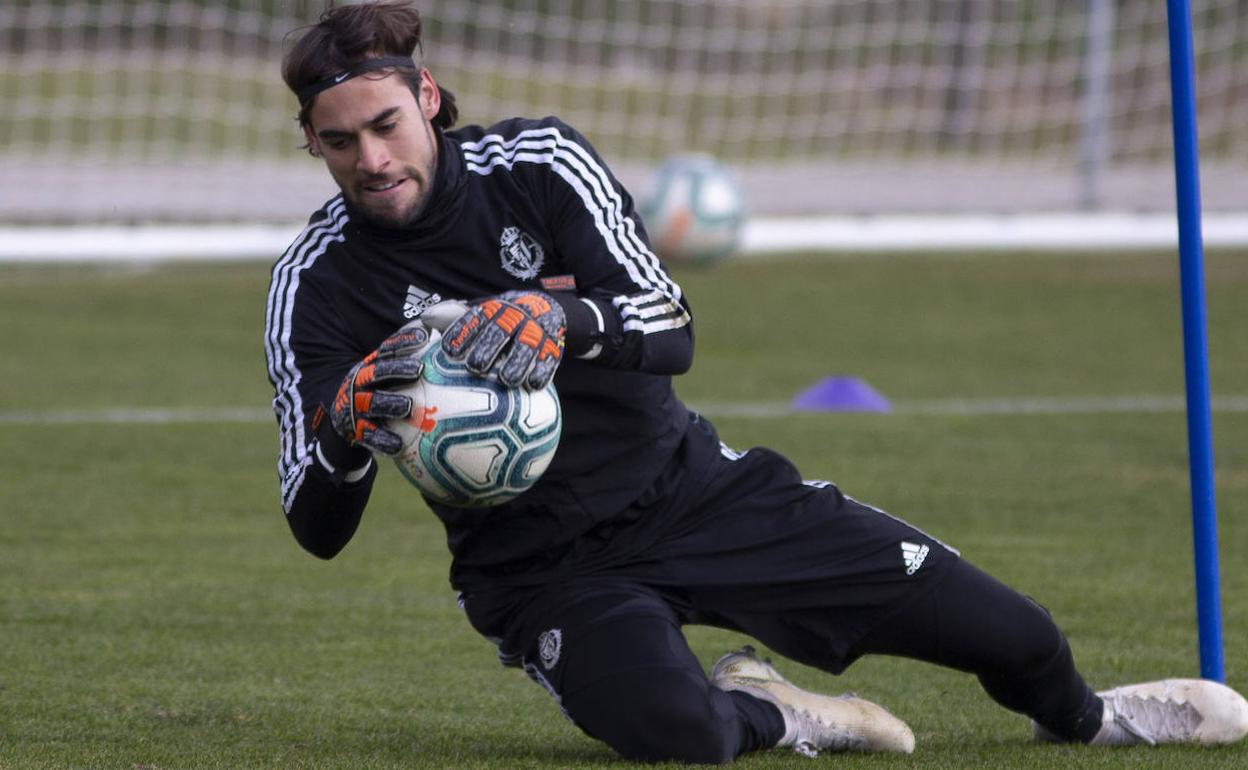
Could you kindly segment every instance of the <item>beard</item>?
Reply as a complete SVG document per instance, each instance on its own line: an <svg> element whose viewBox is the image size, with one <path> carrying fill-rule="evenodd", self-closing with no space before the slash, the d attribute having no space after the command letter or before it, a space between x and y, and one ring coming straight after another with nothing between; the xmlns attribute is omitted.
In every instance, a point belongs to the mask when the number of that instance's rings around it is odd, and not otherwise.
<svg viewBox="0 0 1248 770"><path fill-rule="evenodd" d="M414 224L425 211L429 200L433 169L422 170L408 165L398 177L377 178L367 179L350 187L339 185L355 210L369 222L375 225L387 228L402 228ZM363 187L394 181L402 181L395 194L383 197L367 191Z"/></svg>

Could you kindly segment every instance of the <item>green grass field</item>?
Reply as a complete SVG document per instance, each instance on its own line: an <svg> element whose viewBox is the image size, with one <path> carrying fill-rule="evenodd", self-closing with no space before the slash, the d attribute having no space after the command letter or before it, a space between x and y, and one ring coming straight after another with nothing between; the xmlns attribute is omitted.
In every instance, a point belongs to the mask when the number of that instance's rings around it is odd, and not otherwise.
<svg viewBox="0 0 1248 770"><path fill-rule="evenodd" d="M290 536L277 503L276 432L271 420L246 417L269 404L261 339L267 266L1 268L0 491L0 768L631 768L562 719L552 699L518 672L501 668L455 606L440 525L395 472L384 472L358 535L338 558L324 563L302 552ZM1184 420L1181 411L1110 410L945 414L921 404L1049 398L1051 404L1182 395L1177 266L1172 255L1015 255L768 259L676 273L698 314L699 359L677 387L688 402L725 413L734 405L783 402L824 375L860 376L903 408L895 413L717 417L724 440L739 448L765 443L789 454L810 478L833 479L849 493L905 517L1049 607L1068 634L1085 676L1095 686L1198 673ZM852 690L887 706L910 723L919 741L915 755L802 758L782 750L742 758L745 769L838 766L861 768L1231 768L1248 766L1248 744L1215 750L1181 748L1110 750L1032 745L1027 721L992 705L970 677L907 661L865 659L839 678L793 664L780 666L798 684L826 691ZM1214 413L1228 683L1248 687L1248 413L1227 409ZM1213 392L1222 398L1248 395L1248 254L1210 254L1207 264ZM82 419L112 409L241 409L241 419L174 423ZM705 665L744 637L695 627L688 634Z"/></svg>

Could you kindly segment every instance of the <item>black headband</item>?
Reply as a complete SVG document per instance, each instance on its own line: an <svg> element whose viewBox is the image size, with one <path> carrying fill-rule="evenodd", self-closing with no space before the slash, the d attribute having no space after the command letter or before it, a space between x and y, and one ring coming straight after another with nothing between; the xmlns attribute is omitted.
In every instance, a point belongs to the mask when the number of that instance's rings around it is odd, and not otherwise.
<svg viewBox="0 0 1248 770"><path fill-rule="evenodd" d="M390 56L364 60L346 70L324 78L301 89L296 94L301 107L306 105L317 95L323 91L367 72L394 67L402 67L416 69L416 65L412 57L394 56Z"/></svg>

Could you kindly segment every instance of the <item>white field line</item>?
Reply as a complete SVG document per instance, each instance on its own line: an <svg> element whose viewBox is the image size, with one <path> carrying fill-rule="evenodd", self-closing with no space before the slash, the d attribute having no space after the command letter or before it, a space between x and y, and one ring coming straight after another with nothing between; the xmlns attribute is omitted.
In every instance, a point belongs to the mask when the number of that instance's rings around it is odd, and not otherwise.
<svg viewBox="0 0 1248 770"><path fill-rule="evenodd" d="M930 416L954 415L965 416L1049 414L1058 415L1109 413L1140 413L1145 414L1182 413L1187 409L1183 396L1121 396L1117 397L1051 397L921 400L899 400L893 402L891 414ZM261 423L274 421L274 414L268 408L136 408L0 411L0 425L168 424L199 423ZM781 401L743 401L739 402L705 402L691 404L692 408L709 417L770 418L812 414L813 412L793 409L789 403ZM1210 406L1213 412L1236 413L1248 412L1248 395L1213 396Z"/></svg>
<svg viewBox="0 0 1248 770"><path fill-rule="evenodd" d="M1184 396L1124 396L1120 397L1070 397L1062 398L1040 397L926 400L894 400L889 414L928 416L956 415L967 416L1046 414L1063 415L1108 413L1134 413L1147 414L1180 413L1187 411ZM769 418L812 414L811 410L797 410L785 401L765 402L704 402L690 406L709 417ZM1211 399L1211 410L1215 412L1240 413L1248 411L1248 395L1217 396Z"/></svg>
<svg viewBox="0 0 1248 770"><path fill-rule="evenodd" d="M1178 247L1178 222L1173 213L1103 213L1041 213L1006 215L984 214L754 217L748 221L742 235L741 258L750 258L801 251L856 252L1000 250L1012 253L1032 250L1171 249ZM19 226L0 225L0 263L114 263L240 260L274 261L303 229L303 219L283 225L264 224ZM1248 212L1205 212L1202 217L1202 244L1207 247L1248 247Z"/></svg>
<svg viewBox="0 0 1248 770"><path fill-rule="evenodd" d="M0 424L17 425L157 424L204 423L252 423L275 420L273 411L263 408L229 408L225 407L207 408L148 408L137 407L89 409L0 411Z"/></svg>
<svg viewBox="0 0 1248 770"><path fill-rule="evenodd" d="M828 251L841 252L1002 250L1012 252L1146 248L1153 249L1173 249L1178 247L1178 220L1172 213L1142 214L1107 212L1103 213L1039 213L1012 215L888 215L849 217L827 216L761 218L747 222L742 245L743 256L760 256L797 251ZM1202 244L1207 247L1241 247L1248 244L1248 213L1206 212L1202 218Z"/></svg>

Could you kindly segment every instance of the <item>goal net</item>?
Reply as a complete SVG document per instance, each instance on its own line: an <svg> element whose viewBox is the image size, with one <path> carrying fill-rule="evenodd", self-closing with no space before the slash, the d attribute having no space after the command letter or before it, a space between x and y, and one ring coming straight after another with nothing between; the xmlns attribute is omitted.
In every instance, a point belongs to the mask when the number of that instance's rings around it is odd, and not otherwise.
<svg viewBox="0 0 1248 770"><path fill-rule="evenodd" d="M1112 210L1166 210L1174 207L1165 4L1154 0L665 0L426 0L418 4L427 20L422 62L459 98L463 122L487 122L513 115L559 115L586 133L628 184L638 186L669 152L713 153L744 178L753 211L842 213ZM6 0L0 4L0 220L15 222L100 221L285 221L302 218L334 190L320 163L301 151L295 104L279 78L279 61L290 31L316 20L325 0ZM1193 0L1204 205L1209 210L1248 209L1248 0Z"/></svg>

